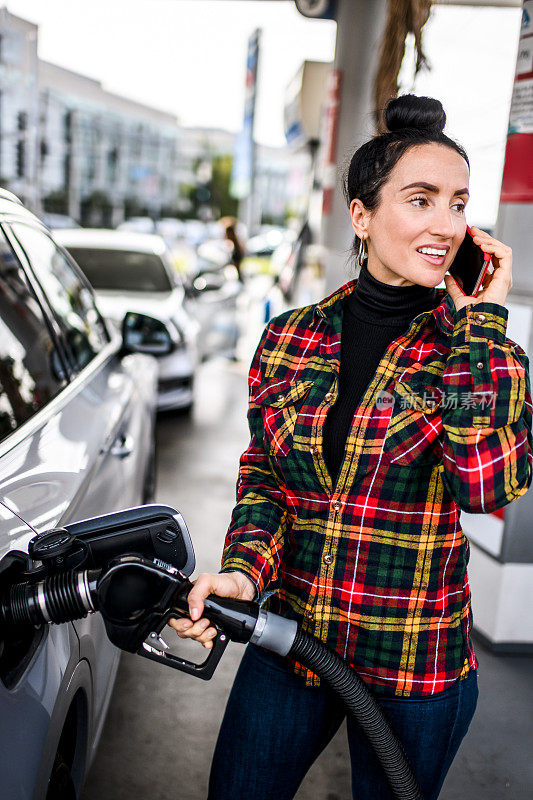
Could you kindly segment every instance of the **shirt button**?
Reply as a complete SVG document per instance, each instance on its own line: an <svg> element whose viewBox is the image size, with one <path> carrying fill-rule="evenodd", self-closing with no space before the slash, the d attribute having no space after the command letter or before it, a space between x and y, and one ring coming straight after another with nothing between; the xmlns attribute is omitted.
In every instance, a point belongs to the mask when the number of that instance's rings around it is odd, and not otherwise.
<svg viewBox="0 0 533 800"><path fill-rule="evenodd" d="M309 449L310 455L316 455L318 452L318 448L314 446L309 447Z"/></svg>
<svg viewBox="0 0 533 800"><path fill-rule="evenodd" d="M276 399L279 402L283 401L285 399L285 395L283 394L279 394Z"/></svg>
<svg viewBox="0 0 533 800"><path fill-rule="evenodd" d="M329 565L329 564L333 563L333 555L329 554L327 554L323 556L323 562Z"/></svg>
<svg viewBox="0 0 533 800"><path fill-rule="evenodd" d="M476 313L475 315L474 313L474 321L477 323L482 323L486 320L486 316L484 314L480 313Z"/></svg>
<svg viewBox="0 0 533 800"><path fill-rule="evenodd" d="M478 369L482 369L484 367L484 363L482 361L478 361L480 362L477 362L477 367Z"/></svg>
<svg viewBox="0 0 533 800"><path fill-rule="evenodd" d="M340 501L337 500L332 502L332 507L335 511L339 511L341 507L341 505Z"/></svg>
<svg viewBox="0 0 533 800"><path fill-rule="evenodd" d="M334 395L330 392L329 392L325 395L324 399L326 402L330 402L332 400L333 396Z"/></svg>

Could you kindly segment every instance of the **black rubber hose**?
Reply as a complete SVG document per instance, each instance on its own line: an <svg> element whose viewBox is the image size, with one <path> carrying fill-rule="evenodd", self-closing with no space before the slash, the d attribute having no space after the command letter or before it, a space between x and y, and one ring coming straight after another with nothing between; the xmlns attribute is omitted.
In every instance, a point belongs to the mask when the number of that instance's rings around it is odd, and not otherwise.
<svg viewBox="0 0 533 800"><path fill-rule="evenodd" d="M381 764L396 800L424 800L423 795L401 744L392 730L379 705L358 674L339 656L315 637L299 630L288 655L296 659L326 681L344 702L361 727Z"/></svg>
<svg viewBox="0 0 533 800"><path fill-rule="evenodd" d="M80 592L79 579L81 573L70 571L49 576L40 583L27 582L11 586L7 594L0 605L0 621L11 625L26 624L40 625L50 621L57 624L85 617L92 607ZM41 601L44 600L44 609Z"/></svg>

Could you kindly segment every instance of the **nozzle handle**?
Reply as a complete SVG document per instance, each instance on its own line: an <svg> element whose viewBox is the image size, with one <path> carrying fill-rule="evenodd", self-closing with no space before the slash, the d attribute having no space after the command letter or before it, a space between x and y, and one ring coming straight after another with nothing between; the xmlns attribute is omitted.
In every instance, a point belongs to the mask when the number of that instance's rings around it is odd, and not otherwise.
<svg viewBox="0 0 533 800"><path fill-rule="evenodd" d="M197 664L167 652L159 652L145 644L137 651L139 655L204 680L209 680L215 671L230 639L226 632L218 626L214 625L217 631L217 635L206 659L202 662ZM158 634L171 618L183 617L183 613L177 609L172 609L165 616L158 627Z"/></svg>
<svg viewBox="0 0 533 800"><path fill-rule="evenodd" d="M137 654L205 680L211 678L230 640L242 643L248 642L254 633L259 613L259 605L253 602L220 597L211 593L204 601L204 614L217 631L217 635L213 640L213 646L204 662L197 664L167 652L160 652L145 642ZM189 616L187 597L192 585L187 582L174 597L173 606L160 620L155 633L159 634L171 618L181 618Z"/></svg>

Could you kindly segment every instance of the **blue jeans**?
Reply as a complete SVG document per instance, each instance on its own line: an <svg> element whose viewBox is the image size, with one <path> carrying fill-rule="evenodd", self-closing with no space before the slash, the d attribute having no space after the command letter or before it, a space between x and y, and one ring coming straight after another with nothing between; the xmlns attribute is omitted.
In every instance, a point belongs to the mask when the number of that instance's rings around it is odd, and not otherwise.
<svg viewBox="0 0 533 800"><path fill-rule="evenodd" d="M291 673L287 660L248 644L234 682L217 741L211 768L208 800L291 800L310 767L338 730L346 714L343 704L327 686L306 687L304 678ZM404 748L426 800L436 800L449 768L474 715L478 694L476 671L471 671L466 679L456 682L445 691L419 699L379 696L378 701ZM350 715L346 719L352 771L352 792L354 800L394 800L378 761L355 720Z"/></svg>

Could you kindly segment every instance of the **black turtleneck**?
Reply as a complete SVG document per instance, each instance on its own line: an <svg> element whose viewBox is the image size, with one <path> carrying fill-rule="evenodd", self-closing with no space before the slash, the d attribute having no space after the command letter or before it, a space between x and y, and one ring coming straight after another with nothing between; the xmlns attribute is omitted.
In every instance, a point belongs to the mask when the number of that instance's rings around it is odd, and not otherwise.
<svg viewBox="0 0 533 800"><path fill-rule="evenodd" d="M346 441L356 408L373 378L385 351L391 342L407 331L412 320L422 312L432 309L438 305L437 289L418 285L406 286L393 286L378 280L370 273L365 265L360 271L356 288L344 299L341 338L341 353L337 400L328 413L323 428L323 455L330 474L334 483L343 460Z"/></svg>

